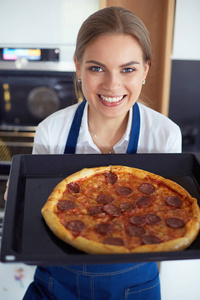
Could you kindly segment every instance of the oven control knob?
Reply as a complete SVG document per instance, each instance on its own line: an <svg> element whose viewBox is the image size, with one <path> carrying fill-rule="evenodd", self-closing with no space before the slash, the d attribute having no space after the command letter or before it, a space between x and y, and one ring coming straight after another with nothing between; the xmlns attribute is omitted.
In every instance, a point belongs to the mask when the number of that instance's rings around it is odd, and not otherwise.
<svg viewBox="0 0 200 300"><path fill-rule="evenodd" d="M17 69L25 69L27 66L29 62L28 61L25 57L21 57L19 58L15 61L15 65Z"/></svg>

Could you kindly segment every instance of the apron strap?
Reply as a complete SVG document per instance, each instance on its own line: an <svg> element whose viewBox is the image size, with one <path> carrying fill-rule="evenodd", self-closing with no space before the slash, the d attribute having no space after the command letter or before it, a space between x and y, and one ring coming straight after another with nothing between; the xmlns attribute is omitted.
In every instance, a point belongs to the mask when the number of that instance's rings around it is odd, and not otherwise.
<svg viewBox="0 0 200 300"><path fill-rule="evenodd" d="M127 152L128 154L132 154L137 153L138 144L140 129L140 113L138 103L136 102L133 106L133 111L132 126L129 143L128 146Z"/></svg>
<svg viewBox="0 0 200 300"><path fill-rule="evenodd" d="M75 114L69 133L65 148L64 154L75 154L76 146L78 138L84 110L86 102L85 98L84 100L78 107ZM131 133L127 151L128 154L132 154L137 153L138 142L139 138L140 128L140 113L138 103L137 105L137 101L132 107L133 111L133 117Z"/></svg>
<svg viewBox="0 0 200 300"><path fill-rule="evenodd" d="M75 154L75 151L78 138L81 124L83 114L86 103L86 102L85 98L78 107L75 114L71 127L69 133L65 148L64 154Z"/></svg>

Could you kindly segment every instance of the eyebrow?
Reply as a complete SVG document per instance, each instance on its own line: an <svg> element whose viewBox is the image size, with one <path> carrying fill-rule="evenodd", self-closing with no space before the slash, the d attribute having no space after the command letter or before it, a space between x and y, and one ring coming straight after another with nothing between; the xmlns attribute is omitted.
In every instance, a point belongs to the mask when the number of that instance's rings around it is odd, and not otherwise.
<svg viewBox="0 0 200 300"><path fill-rule="evenodd" d="M120 65L120 69L122 67L126 67L137 64L141 64L140 63L135 61L131 61L129 62L128 62L124 64ZM93 60L88 60L90 61L86 61L86 63L91 63L96 64L102 67L107 67L105 65L97 61Z"/></svg>

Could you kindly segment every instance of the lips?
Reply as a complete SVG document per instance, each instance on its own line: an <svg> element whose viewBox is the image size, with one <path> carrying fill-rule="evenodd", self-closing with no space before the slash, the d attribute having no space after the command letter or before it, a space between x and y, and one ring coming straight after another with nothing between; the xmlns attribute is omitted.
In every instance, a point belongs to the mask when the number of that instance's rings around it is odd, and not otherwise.
<svg viewBox="0 0 200 300"><path fill-rule="evenodd" d="M111 103L115 103L121 101L125 96L126 95L118 96L107 96L99 95L100 99L106 102Z"/></svg>

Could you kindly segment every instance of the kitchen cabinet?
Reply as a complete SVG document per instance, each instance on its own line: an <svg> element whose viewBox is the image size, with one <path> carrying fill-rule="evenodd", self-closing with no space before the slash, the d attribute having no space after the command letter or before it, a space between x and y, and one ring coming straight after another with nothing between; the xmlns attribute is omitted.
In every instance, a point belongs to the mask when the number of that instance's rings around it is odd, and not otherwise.
<svg viewBox="0 0 200 300"><path fill-rule="evenodd" d="M152 65L140 98L148 104L149 106L167 116L169 107L170 86L171 80L171 60L173 37L174 20L175 4L175 0L125 0L100 0L100 8L112 6L121 6L134 12L144 23L149 31L153 50L153 58Z"/></svg>

